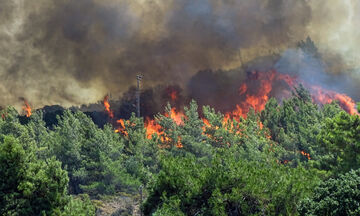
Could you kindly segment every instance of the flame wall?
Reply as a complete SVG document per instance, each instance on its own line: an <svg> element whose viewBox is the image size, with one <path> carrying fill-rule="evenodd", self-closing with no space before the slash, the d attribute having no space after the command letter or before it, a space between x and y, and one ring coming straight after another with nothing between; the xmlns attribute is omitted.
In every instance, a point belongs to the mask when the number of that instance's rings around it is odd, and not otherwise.
<svg viewBox="0 0 360 216"><path fill-rule="evenodd" d="M318 84L332 86L336 83L336 87L358 100L360 96L357 87L360 83L360 68L359 13L360 2L356 0L320 0L316 1L298 0L245 0L241 1L229 0L129 0L39 0L35 1L17 0L0 0L0 107L11 104L21 106L22 102L19 97L26 97L36 108L48 104L60 104L64 106L77 105L101 100L103 96L109 92L116 95L124 92L135 81L135 74L140 73L144 74L144 84L150 86L160 83L174 83L183 86L190 85L197 71L207 69L233 69L244 65L263 68L273 67L261 57L271 56L279 59L279 63L273 62L285 73L295 73L308 79L321 78ZM290 49L299 41L310 35L319 47L322 59L320 64L312 64L304 69L310 60ZM245 70L238 70L238 77L244 76ZM291 68L294 62L300 62L298 68ZM204 88L215 88L202 81ZM219 79L226 80L226 76Z"/></svg>

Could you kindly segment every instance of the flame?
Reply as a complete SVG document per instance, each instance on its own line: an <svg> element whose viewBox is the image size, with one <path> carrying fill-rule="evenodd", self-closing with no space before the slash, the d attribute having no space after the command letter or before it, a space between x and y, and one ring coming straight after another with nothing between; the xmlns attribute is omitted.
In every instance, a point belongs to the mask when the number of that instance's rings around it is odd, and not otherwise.
<svg viewBox="0 0 360 216"><path fill-rule="evenodd" d="M225 114L225 121L231 118L238 120L242 117L245 118L250 108L253 108L256 112L260 112L264 109L266 104L270 97L270 95L274 81L278 80L283 79L287 82L290 80L289 77L283 77L278 73L274 70L263 73L256 71L252 71L249 76L254 80L258 81L260 84L260 88L255 92L251 92L247 84L248 83L241 83L239 90L239 95L245 97L244 101L240 102L233 111Z"/></svg>
<svg viewBox="0 0 360 216"><path fill-rule="evenodd" d="M170 114L170 118L178 125L182 125L184 124L183 119L186 118L185 114L182 112L177 111L175 107L173 107L172 109L171 107ZM167 113L164 115L167 117L169 117L169 114Z"/></svg>
<svg viewBox="0 0 360 216"><path fill-rule="evenodd" d="M178 95L177 91L174 90L169 93L170 98L172 101L176 101L178 97Z"/></svg>
<svg viewBox="0 0 360 216"><path fill-rule="evenodd" d="M204 127L211 127L211 125L208 119L204 118L202 118L203 124L204 122Z"/></svg>
<svg viewBox="0 0 360 216"><path fill-rule="evenodd" d="M308 161L309 160L311 159L310 154L303 151L300 151L300 152L303 156L307 157Z"/></svg>
<svg viewBox="0 0 360 216"><path fill-rule="evenodd" d="M165 135L160 124L154 119L146 118L145 121L144 126L146 129L146 135L148 139L151 139L153 134L157 134L160 138L162 142L167 142L171 141L171 139ZM170 113L166 113L165 115L166 117L170 117L177 125L182 125L184 124L183 119L187 117L185 115L182 111L177 111L176 108L171 108ZM181 143L181 137L178 137L178 140L176 146L178 148L182 148L183 146Z"/></svg>
<svg viewBox="0 0 360 216"><path fill-rule="evenodd" d="M348 96L344 94L338 93L334 91L324 89L319 86L311 86L312 95L313 101L323 104L331 103L333 100L338 101L340 106L347 112L352 115L359 115L358 111L356 109L356 104L354 100Z"/></svg>
<svg viewBox="0 0 360 216"><path fill-rule="evenodd" d="M246 83L244 83L240 86L239 91L239 95L243 95L247 90L247 87Z"/></svg>
<svg viewBox="0 0 360 216"><path fill-rule="evenodd" d="M171 140L170 138L166 136L160 124L154 119L152 119L148 117L145 118L144 126L146 130L146 137L147 139L151 139L153 134L157 134L160 138L161 141L166 144L170 142ZM175 107L170 110L170 114L166 113L165 116L167 117L171 116L169 117L178 125L182 125L183 123L183 118L187 117L183 114L185 113L177 111ZM119 119L118 121L117 119L118 127L114 132L117 133L121 133L126 136L128 136L128 132L127 132L124 119ZM175 146L178 148L183 148L183 146L181 142L181 137L178 137L178 138L177 142ZM164 146L159 146L162 147L169 147L166 145Z"/></svg>
<svg viewBox="0 0 360 216"><path fill-rule="evenodd" d="M179 136L178 141L176 145L177 148L183 148L183 146L181 142L181 138Z"/></svg>
<svg viewBox="0 0 360 216"><path fill-rule="evenodd" d="M121 133L126 136L128 136L128 132L126 131L125 122L124 124L124 119L120 119L118 120L117 121L117 122L119 125L118 129L115 130L115 133Z"/></svg>
<svg viewBox="0 0 360 216"><path fill-rule="evenodd" d="M274 70L264 72L252 71L245 82L240 83L238 90L239 98L241 99L235 106L235 110L225 113L222 124L231 132L241 135L242 133L241 129L235 127L232 120L240 121L240 118L246 118L248 113L251 108L256 112L260 112L264 109L267 102L272 96L274 88L280 83L282 82L280 89L276 87L276 95L280 95L286 98L290 96L295 85L302 84L309 89L314 102L321 104L330 103L335 100L339 101L340 106L350 114L358 114L355 102L347 95L324 89L319 86L306 84L305 82L287 74L281 74ZM157 134L162 143L161 148L168 148L172 138L167 137L161 125L154 119L147 117L145 119L144 126L146 130L146 138L151 139L153 134ZM175 124L180 126L184 124L184 119L187 119L186 115L175 107L173 107L169 112L164 114L164 116L169 117L175 122ZM128 136L123 119L118 120L119 128L115 132L120 132L125 135ZM206 129L212 127L208 119L202 118L204 125L202 129L204 134L211 138L210 134L206 134ZM261 121L258 121L259 129L264 131L264 135L267 139L271 139L271 136ZM178 92L172 89L168 94L170 99L174 101L178 100ZM114 116L107 102L107 96L104 100L104 105L110 116ZM181 141L181 137L179 136L175 145L178 148L183 148ZM298 151L309 160L311 159L310 154L303 151ZM258 88L253 87L258 85ZM219 128L214 127L215 130Z"/></svg>
<svg viewBox="0 0 360 216"><path fill-rule="evenodd" d="M108 101L109 98L107 94L104 98L103 103L104 106L106 111L107 112L109 117L112 118L114 118L114 114L112 110L110 109L110 105Z"/></svg>
<svg viewBox="0 0 360 216"><path fill-rule="evenodd" d="M163 133L161 125L157 123L158 122L154 119L151 119L147 117L145 120L145 124L144 124L146 129L147 137L150 139L152 135L153 134L155 133L159 135L162 135ZM183 112L179 112L175 109L177 108L171 108L170 113L170 118L178 125L183 125L183 119L187 117L185 115ZM169 117L169 114L167 113L163 116Z"/></svg>
<svg viewBox="0 0 360 216"><path fill-rule="evenodd" d="M157 123L155 119L151 119L147 117L144 125L146 129L146 135L148 139L151 139L153 134L158 134L158 136L161 136L164 132L162 131L162 127Z"/></svg>
<svg viewBox="0 0 360 216"><path fill-rule="evenodd" d="M26 101L28 100L24 100L24 104L22 108L25 113L26 117L30 117L32 114L32 110L28 102Z"/></svg>
<svg viewBox="0 0 360 216"><path fill-rule="evenodd" d="M262 122L260 121L258 122L260 129L264 129L262 128L264 127Z"/></svg>
<svg viewBox="0 0 360 216"><path fill-rule="evenodd" d="M271 70L267 72L263 72L253 71L249 74L248 80L241 84L238 91L239 95L243 97L243 100L236 105L234 110L225 114L224 122L232 118L238 120L240 119L240 117L246 118L247 114L251 108L255 110L255 112L259 112L263 110L271 95L273 87L277 85L277 82L281 81L287 84L288 88L281 89L281 95L284 97L288 97L293 89L297 84L302 84L307 87L310 91L314 102L321 104L325 104L330 103L333 101L338 101L340 106L346 111L350 114L354 115L355 114L359 115L356 108L356 104L352 98L344 94L338 93L334 91L328 90L315 85L310 85L294 76L294 77L287 74L283 74L279 73L275 70ZM247 82L255 81L259 84L259 88L255 91L251 91Z"/></svg>

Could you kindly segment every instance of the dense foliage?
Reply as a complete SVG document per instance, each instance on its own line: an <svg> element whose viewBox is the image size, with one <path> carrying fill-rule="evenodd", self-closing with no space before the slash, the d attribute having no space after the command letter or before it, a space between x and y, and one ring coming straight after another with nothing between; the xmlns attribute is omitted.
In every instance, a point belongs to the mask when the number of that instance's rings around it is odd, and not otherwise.
<svg viewBox="0 0 360 216"><path fill-rule="evenodd" d="M0 112L0 215L95 215L95 208L91 200L106 195L115 195L121 192L137 194L140 187L144 188L145 200L141 208L145 215L324 215L345 215L358 214L360 159L360 116L346 114L336 103L320 106L314 104L308 92L301 86L293 91L293 96L280 104L274 99L269 100L264 110L260 114L250 110L246 118L233 120L207 106L200 109L194 101L184 108L185 117L180 124L172 119L170 114L158 114L155 118L163 130L149 138L144 127L144 120L133 115L124 122L125 128L118 134L110 124L100 128L84 113L65 110L62 115L57 116L56 124L49 128L45 122L42 113L38 111L25 121L19 121L19 115L14 108L10 107ZM164 111L171 113L170 105Z"/></svg>
<svg viewBox="0 0 360 216"><path fill-rule="evenodd" d="M360 215L360 170L352 170L344 175L340 175L339 179L331 179L327 180L317 187L316 187L314 192L312 196L302 201L300 205L299 210L302 215Z"/></svg>

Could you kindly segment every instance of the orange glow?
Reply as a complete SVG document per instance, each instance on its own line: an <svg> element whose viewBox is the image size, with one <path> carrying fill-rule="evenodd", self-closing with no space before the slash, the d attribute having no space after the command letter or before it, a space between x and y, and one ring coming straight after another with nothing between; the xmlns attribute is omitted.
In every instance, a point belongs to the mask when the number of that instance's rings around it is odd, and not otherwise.
<svg viewBox="0 0 360 216"><path fill-rule="evenodd" d="M260 83L259 88L256 92L250 91L249 86L245 83L241 84L239 91L239 96L244 95L244 101L240 102L233 111L225 114L225 121L231 118L238 120L242 117L245 118L250 108L254 108L255 112L259 112L264 109L266 104L270 97L270 95L274 81L278 80L287 79L288 81L288 77L284 76L280 76L280 74L273 70L268 72L262 73L255 71L251 71L251 77L256 80Z"/></svg>
<svg viewBox="0 0 360 216"><path fill-rule="evenodd" d="M288 86L293 87L296 83L297 85L296 77L291 77L291 76L287 74L283 74L279 73L276 72L276 78L277 80L281 80L286 82Z"/></svg>
<svg viewBox="0 0 360 216"><path fill-rule="evenodd" d="M162 141L169 141L169 138L165 136L163 131L161 125L156 122L156 120L148 118L146 118L145 121L144 125L146 129L146 135L148 139L151 139L152 135L152 134L156 134L161 137ZM184 124L182 119L186 117L184 113L182 112L178 112L175 107L170 110L170 118L176 123L174 124L180 125ZM164 116L169 117L169 115L167 112ZM179 143L178 146L180 146Z"/></svg>
<svg viewBox="0 0 360 216"><path fill-rule="evenodd" d="M148 139L151 139L153 134L158 134L156 135L161 136L163 133L162 128L154 119L146 118L144 125L146 129L146 135Z"/></svg>
<svg viewBox="0 0 360 216"><path fill-rule="evenodd" d="M265 106L269 99L274 95L279 95L285 98L291 96L291 92L295 86L301 83L309 90L315 103L322 104L330 103L335 100L339 101L340 106L350 114L358 114L354 101L347 95L324 89L318 86L312 85L308 85L295 77L285 74L281 74L274 70L264 72L252 71L244 82L240 84L238 89L239 99L235 105L235 110L225 113L222 123L224 127L232 133L247 136L242 133L242 129L233 122L234 120L239 122L242 118L246 118L249 111L251 109L258 113L265 109ZM146 130L146 138L151 139L153 134L157 134L162 144L159 145L160 148L171 148L170 143L172 143L178 148L183 148L180 137L179 136L176 142L166 135L163 129L156 119L145 117L144 126ZM164 116L169 117L173 120L176 125L181 126L184 124L184 120L188 117L181 111L174 107L169 112L164 114ZM268 130L259 119L258 121L259 131L254 132L264 135L267 139L272 139ZM204 124L203 128L203 134L208 136L210 139L215 138L206 133L207 128L211 128L213 130L217 130L218 126L215 127L211 125L208 119L202 118ZM125 127L124 120L118 120L119 127L115 132L120 132L127 136L127 132ZM173 90L167 93L172 102L180 99L177 91ZM104 100L104 105L110 116L113 116L110 106L107 102L107 96ZM309 160L311 159L310 154L303 151L298 151Z"/></svg>
<svg viewBox="0 0 360 216"><path fill-rule="evenodd" d="M307 157L308 161L309 160L311 159L310 154L303 151L300 151L300 153L306 157Z"/></svg>
<svg viewBox="0 0 360 216"><path fill-rule="evenodd" d="M208 119L204 118L202 118L203 122L205 126L210 127L211 125Z"/></svg>
<svg viewBox="0 0 360 216"><path fill-rule="evenodd" d="M247 90L247 87L246 83L244 83L240 86L239 91L239 95L243 95Z"/></svg>
<svg viewBox="0 0 360 216"><path fill-rule="evenodd" d="M151 139L153 134L157 134L160 139L163 143L170 143L171 139L165 135L163 130L161 126L155 119L151 119L147 117L144 122L144 126L146 130L146 137L147 139ZM176 111L177 110L173 107L170 111L170 118L178 125L182 125L184 121L181 119L186 117L184 113ZM119 119L118 121L117 119L118 127L114 132L117 133L121 133L126 136L128 136L128 132L126 130L125 122L123 119ZM177 142L175 146L178 148L183 148L183 146L181 142L181 137L178 137L178 138ZM166 146L160 146L161 148L166 147L170 147L166 144L164 145ZM165 114L165 116L169 117L169 114Z"/></svg>
<svg viewBox="0 0 360 216"><path fill-rule="evenodd" d="M107 112L109 117L112 118L114 118L114 114L112 110L110 109L110 105L108 101L109 98L107 94L104 98L103 103L104 106L106 111Z"/></svg>
<svg viewBox="0 0 360 216"><path fill-rule="evenodd" d="M128 136L128 132L126 130L125 124L123 119L119 119L118 121L117 119L117 122L119 125L118 129L115 130L116 133L121 133L126 136Z"/></svg>
<svg viewBox="0 0 360 216"><path fill-rule="evenodd" d="M264 129L262 128L264 127L262 122L260 120L259 123L258 122L260 129Z"/></svg>
<svg viewBox="0 0 360 216"><path fill-rule="evenodd" d="M169 95L172 101L176 101L178 97L178 93L174 90L170 92Z"/></svg>
<svg viewBox="0 0 360 216"><path fill-rule="evenodd" d="M26 100L24 100L24 104L22 108L25 113L26 117L30 117L32 114L32 110L29 104Z"/></svg>
<svg viewBox="0 0 360 216"><path fill-rule="evenodd" d="M176 145L177 148L183 148L183 146L181 142L181 138L179 137L178 136L178 141Z"/></svg>
<svg viewBox="0 0 360 216"><path fill-rule="evenodd" d="M156 120L148 118L146 118L144 125L144 126L146 129L146 135L147 139L151 139L153 134L157 134L161 141L161 142L165 143L165 145L161 145L158 147L163 148L167 148L171 147L167 144L170 142L171 142L171 138L167 137L164 132L160 124L157 123ZM178 137L178 138L177 142L175 146L178 148L183 148L183 146L181 142L181 137Z"/></svg>
<svg viewBox="0 0 360 216"><path fill-rule="evenodd" d="M338 101L340 106L347 112L352 115L359 114L356 109L356 104L353 100L353 99L348 96L347 95L338 93L334 91L324 89L319 86L311 86L311 89L313 93L312 96L314 101L323 104L327 104L332 102L333 101Z"/></svg>
<svg viewBox="0 0 360 216"><path fill-rule="evenodd" d="M257 83L259 83L259 88L252 91L250 91L250 87L248 83L241 83L239 90L239 96L243 96L243 101L239 102L235 105L235 109L231 112L226 113L224 121L226 121L231 118L239 121L240 117L246 118L248 111L252 108L257 112L261 112L264 108L271 95L273 88L277 83L274 82L283 81L288 85L288 89L282 89L281 95L285 96L290 96L291 90L293 90L293 87L300 83L307 87L310 91L312 95L314 102L321 104L325 104L330 103L335 100L338 101L340 106L346 111L351 114L355 114L360 115L357 111L355 102L347 95L338 93L334 91L324 89L319 86L313 85L309 85L298 79L287 74L281 74L274 70L267 71L269 72L264 72L252 71L249 76L248 81L256 80Z"/></svg>
<svg viewBox="0 0 360 216"><path fill-rule="evenodd" d="M181 125L184 124L183 121L184 118L186 117L184 113L182 112L178 112L174 106L172 109L171 107L170 113L170 117L177 125ZM167 117L169 117L169 114L167 113L164 115Z"/></svg>
<svg viewBox="0 0 360 216"><path fill-rule="evenodd" d="M202 128L203 133L202 134L206 135L205 132L206 132L206 128L212 127L211 126L211 125L208 119L204 118L202 118L202 120L204 124Z"/></svg>

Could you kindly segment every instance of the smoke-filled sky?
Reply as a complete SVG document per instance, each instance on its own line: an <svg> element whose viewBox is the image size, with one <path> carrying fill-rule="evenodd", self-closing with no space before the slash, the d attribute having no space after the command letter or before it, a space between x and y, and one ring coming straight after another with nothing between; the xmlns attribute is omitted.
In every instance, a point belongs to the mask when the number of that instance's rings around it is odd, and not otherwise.
<svg viewBox="0 0 360 216"><path fill-rule="evenodd" d="M66 106L85 104L97 101L110 91L114 95L120 95L136 82L136 74L140 73L144 75L144 84L149 86L161 83L173 83L185 86L189 79L201 69L234 69L259 57L274 54L282 55L280 62L298 61L291 48L308 36L313 39L327 65L319 71L330 77L336 74L354 82L360 85L360 0L354 0L204 0L35 0L0 0L0 106L13 105L20 107L23 102L19 99L24 97L35 107L54 104ZM358 97L359 89L344 88L345 93ZM318 73L318 68L305 67L311 73ZM280 67L286 73L286 67ZM303 77L317 77L307 75Z"/></svg>

